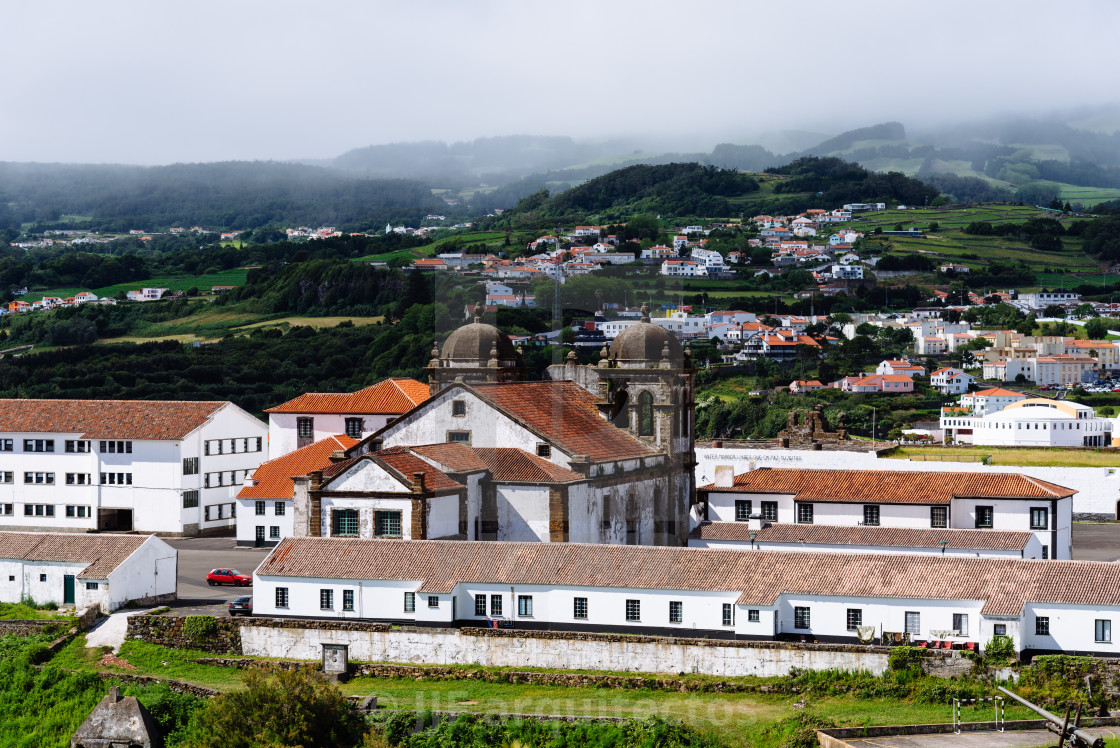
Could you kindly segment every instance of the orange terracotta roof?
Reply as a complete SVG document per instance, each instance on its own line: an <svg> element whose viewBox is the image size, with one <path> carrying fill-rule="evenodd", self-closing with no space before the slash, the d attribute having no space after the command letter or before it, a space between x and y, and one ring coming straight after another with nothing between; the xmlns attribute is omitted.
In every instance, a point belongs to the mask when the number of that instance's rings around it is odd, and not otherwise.
<svg viewBox="0 0 1120 748"><path fill-rule="evenodd" d="M486 464L495 482L513 482L536 483L567 482L584 480L583 476L518 448L475 448L475 452Z"/></svg>
<svg viewBox="0 0 1120 748"><path fill-rule="evenodd" d="M803 543L809 545L849 545L940 549L940 540L947 540L949 548L960 549L1017 551L1023 549L1034 535L1029 532L980 530L790 524L773 523L755 531L754 543ZM749 522L703 522L689 533L690 539L744 542L751 543Z"/></svg>
<svg viewBox="0 0 1120 748"><path fill-rule="evenodd" d="M76 576L87 579L104 579L151 536L144 535L87 534L83 533L38 533L0 532L0 558L33 561L79 562L90 564Z"/></svg>
<svg viewBox="0 0 1120 748"><path fill-rule="evenodd" d="M392 474L406 487L410 486L415 473L423 473L425 486L428 491L437 493L461 489L463 486L429 463L412 454L404 447L394 447L388 449L349 458L339 462L334 462L322 471L324 490L331 490L330 481L364 460L373 460Z"/></svg>
<svg viewBox="0 0 1120 748"><path fill-rule="evenodd" d="M600 416L593 395L573 382L512 382L495 384L491 383L473 385L472 389L569 454L586 455L594 462L652 455L653 450Z"/></svg>
<svg viewBox="0 0 1120 748"><path fill-rule="evenodd" d="M989 397L1019 397L1026 398L1027 396L1020 393L1001 388L990 388L992 389L982 390L971 394L972 397L986 396Z"/></svg>
<svg viewBox="0 0 1120 748"><path fill-rule="evenodd" d="M487 470L487 465L470 446L462 443L439 443L435 444L417 446L408 448L415 454L434 463L443 470L453 472L471 472Z"/></svg>
<svg viewBox="0 0 1120 748"><path fill-rule="evenodd" d="M272 499L291 499L294 494L294 485L292 478L296 476L304 476L315 470L321 470L331 465L330 457L334 451L348 449L358 441L343 434L323 439L281 457L265 462L254 471L253 476L254 485L245 485L237 495L237 498Z"/></svg>
<svg viewBox="0 0 1120 748"><path fill-rule="evenodd" d="M221 408L229 404L224 401L91 400L32 399L1 399L0 404L0 433L59 433L76 434L89 439L178 440L200 427Z"/></svg>
<svg viewBox="0 0 1120 748"><path fill-rule="evenodd" d="M301 537L283 539L257 571L259 577L394 580L416 582L419 593L451 593L459 583L482 582L507 585L576 586L607 588L718 591L738 593L737 604L773 606L781 595L818 595L845 598L863 597L984 601L982 612L989 615L1020 615L1027 602L1106 606L1120 605L1120 564L1102 562L1002 559L897 554L889 555L735 550L566 543L427 541Z"/></svg>
<svg viewBox="0 0 1120 748"><path fill-rule="evenodd" d="M405 413L429 398L428 386L416 380L407 378L398 378L386 380L353 393L306 393L280 405L264 410L269 413L292 413L305 414L321 413L344 414L387 414L392 415Z"/></svg>
<svg viewBox="0 0 1120 748"><path fill-rule="evenodd" d="M879 503L947 504L952 498L960 496L1036 499L1064 498L1075 495L1075 490L1019 474L1005 473L921 472L915 471L760 468L734 477L734 486L718 488L713 483L698 489L709 492L736 492L793 494L800 501Z"/></svg>

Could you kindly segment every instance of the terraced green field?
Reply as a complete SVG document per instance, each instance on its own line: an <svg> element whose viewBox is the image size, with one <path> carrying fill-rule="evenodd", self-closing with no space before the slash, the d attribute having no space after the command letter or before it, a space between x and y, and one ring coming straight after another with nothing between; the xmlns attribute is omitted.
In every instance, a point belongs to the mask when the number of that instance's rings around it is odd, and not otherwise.
<svg viewBox="0 0 1120 748"><path fill-rule="evenodd" d="M201 292L206 293L214 286L237 286L244 285L250 267L243 267L215 273L193 276L168 276L133 282L119 284L95 289L74 288L37 289L20 298L29 303L36 301L46 296L65 298L87 290L91 291L99 297L112 297L122 291L126 292L143 288L165 288L175 291L184 291L192 287L198 288Z"/></svg>

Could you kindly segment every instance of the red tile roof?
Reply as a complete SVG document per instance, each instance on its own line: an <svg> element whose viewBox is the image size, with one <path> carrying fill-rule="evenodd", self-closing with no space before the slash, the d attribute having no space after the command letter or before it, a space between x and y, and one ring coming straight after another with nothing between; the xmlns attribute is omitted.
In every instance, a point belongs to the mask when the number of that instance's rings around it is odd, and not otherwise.
<svg viewBox="0 0 1120 748"><path fill-rule="evenodd" d="M584 476L517 448L475 448L475 452L486 463L494 482L515 482L536 483L567 482L584 480Z"/></svg>
<svg viewBox="0 0 1120 748"><path fill-rule="evenodd" d="M426 491L437 493L460 490L463 486L429 463L410 453L407 447L395 447L354 457L330 465L322 471L324 490L333 490L329 484L330 480L342 474L362 460L372 460L376 462L408 488L411 484L415 473L423 473Z"/></svg>
<svg viewBox="0 0 1120 748"><path fill-rule="evenodd" d="M1120 564L1101 562L966 558L939 555L894 555L786 552L560 543L535 543L319 538L306 537L284 539L259 568L256 576L339 579L396 580L417 582L419 592L448 593L463 582L483 582L507 585L578 586L613 588L738 592L738 604L773 606L782 594L939 600L985 600L982 612L991 615L1020 615L1026 602L1120 606Z"/></svg>
<svg viewBox="0 0 1120 748"><path fill-rule="evenodd" d="M470 472L487 470L487 465L475 452L470 446L460 443L442 443L409 447L410 451L434 463L443 470L454 472Z"/></svg>
<svg viewBox="0 0 1120 748"><path fill-rule="evenodd" d="M330 458L332 453L337 450L345 450L359 442L343 434L320 440L293 452L262 464L253 474L254 485L247 485L237 494L237 498L290 499L294 494L293 476L304 476L315 470L321 470L331 465Z"/></svg>
<svg viewBox="0 0 1120 748"><path fill-rule="evenodd" d="M40 533L0 532L0 558L33 561L52 561L90 564L76 576L87 579L104 579L151 536L145 535L126 535L71 533Z"/></svg>
<svg viewBox="0 0 1120 748"><path fill-rule="evenodd" d="M1068 497L1076 494L1075 490L1019 474L874 470L845 470L760 468L734 477L734 486L720 488L710 484L697 489L710 492L736 492L793 494L797 500L828 502L945 504L955 497L1047 499Z"/></svg>
<svg viewBox="0 0 1120 748"><path fill-rule="evenodd" d="M783 524L773 523L756 531L755 543L803 543L809 545L849 545L940 549L940 540L946 540L949 548L956 549L1021 551L1033 537L1031 532L954 529L930 529L885 527ZM690 532L689 539L751 542L749 522L704 522Z"/></svg>
<svg viewBox="0 0 1120 748"><path fill-rule="evenodd" d="M473 385L472 389L569 454L587 455L593 462L639 457L654 454L653 450L600 416L593 395L573 382L513 382L507 383Z"/></svg>
<svg viewBox="0 0 1120 748"><path fill-rule="evenodd" d="M397 414L405 413L429 398L428 386L413 379L401 378L386 380L353 393L306 393L278 406L265 410L269 413L302 413Z"/></svg>
<svg viewBox="0 0 1120 748"><path fill-rule="evenodd" d="M224 401L89 400L34 399L1 399L0 404L0 433L60 433L75 434L91 439L179 440L201 426L222 407L230 404Z"/></svg>

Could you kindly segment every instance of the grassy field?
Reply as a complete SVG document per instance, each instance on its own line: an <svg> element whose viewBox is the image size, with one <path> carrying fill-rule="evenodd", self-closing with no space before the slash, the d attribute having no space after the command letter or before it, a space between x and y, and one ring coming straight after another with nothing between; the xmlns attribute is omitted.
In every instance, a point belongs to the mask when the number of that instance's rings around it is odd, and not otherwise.
<svg viewBox="0 0 1120 748"><path fill-rule="evenodd" d="M334 327L346 321L357 326L376 324L385 320L382 316L366 317L340 316L326 317L267 315L234 311L221 307L204 309L189 316L145 325L132 335L100 339L99 343L131 342L136 343L172 340L186 343L198 341L207 342L219 339L228 334L247 334L257 328L284 328L302 326L310 326L316 329Z"/></svg>
<svg viewBox="0 0 1120 748"><path fill-rule="evenodd" d="M69 621L73 620L73 616L68 612L56 610L45 610L24 604L0 603L0 620L46 620Z"/></svg>
<svg viewBox="0 0 1120 748"><path fill-rule="evenodd" d="M142 288L167 288L173 291L184 291L194 286L204 293L209 292L212 286L237 286L244 285L249 268L237 268L216 273L196 276L169 276L93 289L76 288L37 289L20 298L29 303L36 301L46 296L68 297L85 290L91 291L99 297L112 297L121 291L125 292Z"/></svg>
<svg viewBox="0 0 1120 748"><path fill-rule="evenodd" d="M1033 448L1006 448L971 446L926 448L903 446L891 452L889 459L924 459L932 461L957 462L979 462L981 457L990 456L990 464L1008 466L1087 467L1107 467L1114 468L1120 465L1120 452L1105 450L1085 450Z"/></svg>
<svg viewBox="0 0 1120 748"><path fill-rule="evenodd" d="M952 721L950 704L923 704L884 698L862 699L844 695L807 698L796 695L706 692L684 693L644 689L628 690L483 682L471 680L418 680L411 678L380 678L356 677L341 686L346 694L356 696L377 695L379 706L395 709L622 717L645 718L656 713L682 720L710 732L730 746L776 748L784 738L776 724L802 714L840 726L891 724L914 724ZM129 673L175 679L222 690L241 689L244 672L233 668L195 664L194 659L209 656L201 652L169 649L130 639L122 645L119 656L136 669L100 665L101 650L86 648L84 636L78 636L53 658L52 665L85 672ZM967 722L987 719L986 709L964 714ZM1026 718L1025 710L1008 707L1007 719Z"/></svg>
<svg viewBox="0 0 1120 748"><path fill-rule="evenodd" d="M442 252L451 250L445 248L449 245L460 241L465 245L473 245L471 252L478 252L477 245L482 244L496 249L503 244L506 236L504 232L468 232L453 235L428 244L383 254L362 256L355 261L389 261L395 259L404 259L409 260L421 257L433 257Z"/></svg>

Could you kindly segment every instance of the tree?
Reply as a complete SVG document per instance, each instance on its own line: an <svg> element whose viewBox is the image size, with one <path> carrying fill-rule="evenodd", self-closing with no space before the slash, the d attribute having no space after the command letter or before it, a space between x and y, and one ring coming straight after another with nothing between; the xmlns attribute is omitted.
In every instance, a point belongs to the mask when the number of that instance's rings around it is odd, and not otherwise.
<svg viewBox="0 0 1120 748"><path fill-rule="evenodd" d="M1052 304L1045 307L1043 311L1043 317L1064 319L1066 315L1065 309L1061 305Z"/></svg>
<svg viewBox="0 0 1120 748"><path fill-rule="evenodd" d="M934 221L929 226L928 231L931 233L938 231L940 227L938 222Z"/></svg>
<svg viewBox="0 0 1120 748"><path fill-rule="evenodd" d="M1093 340L1102 340L1106 338L1108 334L1108 322L1098 317L1090 320L1083 326L1088 337Z"/></svg>
<svg viewBox="0 0 1120 748"><path fill-rule="evenodd" d="M245 690L224 693L212 699L196 713L180 746L187 748L207 748L218 745L228 748L255 748L259 746L359 746L366 728L364 720L338 688L328 684L310 670L246 671Z"/></svg>
<svg viewBox="0 0 1120 748"><path fill-rule="evenodd" d="M1037 324L1035 315L1032 313L1022 320L1015 328L1016 331L1022 335L1033 335Z"/></svg>
<svg viewBox="0 0 1120 748"><path fill-rule="evenodd" d="M1073 312L1073 316L1078 319L1083 319L1087 317L1097 317L1099 316L1092 304L1084 303L1076 307Z"/></svg>

